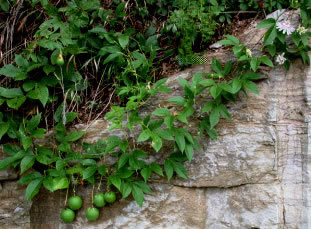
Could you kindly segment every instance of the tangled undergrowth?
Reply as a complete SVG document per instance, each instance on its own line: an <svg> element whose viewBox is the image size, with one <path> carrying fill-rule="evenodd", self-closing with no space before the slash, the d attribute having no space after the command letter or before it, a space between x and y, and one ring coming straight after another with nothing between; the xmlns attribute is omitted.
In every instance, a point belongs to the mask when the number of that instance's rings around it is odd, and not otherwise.
<svg viewBox="0 0 311 229"><path fill-rule="evenodd" d="M195 151L201 149L197 138L205 134L217 140L215 127L221 118L231 119L226 106L226 102L235 102L239 92L260 93L254 81L260 79L259 66L264 65L274 67L275 62L289 69L291 59L300 58L307 64L311 63L308 55L310 31L311 1L279 0L248 1L244 0L193 0L148 0L118 1L80 0L49 2L45 0L2 0L0 4L1 9L0 58L2 67L0 71L0 139L4 152L9 156L0 162L0 170L12 166L17 168L21 176L18 183L27 184L26 199L31 200L43 186L50 191L73 188L82 180L94 185L99 180L98 191L103 184L107 193L96 193L93 203L98 207L104 207L105 201L112 204L116 199L115 191L121 192L123 199L131 194L141 207L146 193L152 192L147 183L151 175L164 176L163 169L169 181L174 174L187 180L187 172L183 165L186 160L191 161ZM196 73L190 83L182 79L178 80L184 90L184 97L172 97L168 101L181 107L178 112L159 107L149 115L141 116L138 111L148 98L159 92L169 93L170 89L165 86L166 75L190 65L192 60L209 47L209 45L224 36L221 45L232 47L236 60L224 63L216 59L212 60L210 73ZM236 24L243 19L263 18L268 13L281 8L292 10L289 18L285 11L278 11L257 26L266 29L261 55L257 56L234 35L223 35L235 31ZM103 117L112 123L111 129L122 129L123 136L111 136L94 144L83 142L84 131L69 131L68 127L77 123L89 123ZM149 142L155 152L160 151L164 143L171 141L173 146L172 153L163 158L163 163L148 162L149 154L140 147L144 141ZM78 209L82 202L79 198L69 198L69 208L61 212L64 222L71 222L75 215L73 211ZM44 138L48 131L52 132L54 144L51 148L36 143L36 138ZM199 120L198 137L188 133L187 126L189 118ZM98 210L92 206L87 212L89 221L98 218ZM300 14L299 25L293 25L290 19L295 14ZM209 98L206 104L198 104L198 97L203 95ZM114 163L107 163L107 158L113 158ZM82 147L74 147L78 140Z"/></svg>

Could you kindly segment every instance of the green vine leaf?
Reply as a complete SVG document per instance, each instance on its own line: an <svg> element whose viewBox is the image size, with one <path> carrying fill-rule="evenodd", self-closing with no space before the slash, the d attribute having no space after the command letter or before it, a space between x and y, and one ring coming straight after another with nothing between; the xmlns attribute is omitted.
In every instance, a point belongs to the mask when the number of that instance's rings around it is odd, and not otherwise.
<svg viewBox="0 0 311 229"><path fill-rule="evenodd" d="M21 174L22 174L26 171L32 167L35 161L35 157L34 155L31 155L24 157L21 162L20 166L21 170Z"/></svg>
<svg viewBox="0 0 311 229"><path fill-rule="evenodd" d="M44 179L41 178L37 178L39 179L36 179L30 182L27 187L26 190L25 197L26 195L26 200L31 200L39 191L42 184L42 180Z"/></svg>
<svg viewBox="0 0 311 229"><path fill-rule="evenodd" d="M83 180L87 179L93 176L95 173L97 169L97 166L95 165L93 166L91 166L85 169L82 174Z"/></svg>
<svg viewBox="0 0 311 229"><path fill-rule="evenodd" d="M172 162L169 160L165 160L164 167L164 169L166 173L168 180L168 181L172 178L174 169Z"/></svg>

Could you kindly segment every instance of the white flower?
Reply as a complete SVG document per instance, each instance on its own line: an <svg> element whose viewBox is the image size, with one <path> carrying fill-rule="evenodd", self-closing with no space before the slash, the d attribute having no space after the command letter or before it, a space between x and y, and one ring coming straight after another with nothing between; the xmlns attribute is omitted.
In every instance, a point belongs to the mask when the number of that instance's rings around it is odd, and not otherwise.
<svg viewBox="0 0 311 229"><path fill-rule="evenodd" d="M246 49L246 53L248 57L252 57L252 53L250 49Z"/></svg>
<svg viewBox="0 0 311 229"><path fill-rule="evenodd" d="M283 65L285 63L286 59L284 56L286 54L283 52L284 53L280 54L276 57L276 61L279 65Z"/></svg>
<svg viewBox="0 0 311 229"><path fill-rule="evenodd" d="M292 33L296 30L292 24L288 21L281 21L276 23L276 28L284 34L290 35Z"/></svg>
<svg viewBox="0 0 311 229"><path fill-rule="evenodd" d="M307 29L304 29L306 28L302 26L300 25L299 25L296 31L301 35L307 32Z"/></svg>

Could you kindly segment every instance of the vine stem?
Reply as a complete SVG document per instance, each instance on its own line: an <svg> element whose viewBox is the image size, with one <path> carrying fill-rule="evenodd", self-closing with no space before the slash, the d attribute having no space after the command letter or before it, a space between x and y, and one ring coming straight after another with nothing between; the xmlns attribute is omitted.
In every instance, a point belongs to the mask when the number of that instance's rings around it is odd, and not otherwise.
<svg viewBox="0 0 311 229"><path fill-rule="evenodd" d="M99 193L100 189L103 176L101 175L100 181L97 189Z"/></svg>
<svg viewBox="0 0 311 229"><path fill-rule="evenodd" d="M65 203L64 204L66 208L68 196L69 190L69 188L67 188L65 200Z"/></svg>
<svg viewBox="0 0 311 229"><path fill-rule="evenodd" d="M92 207L94 207L93 204L94 192L95 184L93 184L92 191Z"/></svg>

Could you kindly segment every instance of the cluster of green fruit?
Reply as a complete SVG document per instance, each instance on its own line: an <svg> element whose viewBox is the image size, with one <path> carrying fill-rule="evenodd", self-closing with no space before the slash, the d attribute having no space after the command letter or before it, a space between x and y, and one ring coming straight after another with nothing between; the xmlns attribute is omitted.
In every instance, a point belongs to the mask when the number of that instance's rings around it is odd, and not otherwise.
<svg viewBox="0 0 311 229"><path fill-rule="evenodd" d="M104 207L106 203L111 203L115 202L116 198L116 196L115 192L111 191L109 192L96 194L93 199L93 203L96 207L92 206L87 208L85 214L88 221L93 221L97 220L99 216L99 212L98 208ZM73 196L69 198L68 203L69 208L66 208L61 211L61 219L66 223L72 223L75 218L75 210L79 210L82 206L82 198L78 196Z"/></svg>

